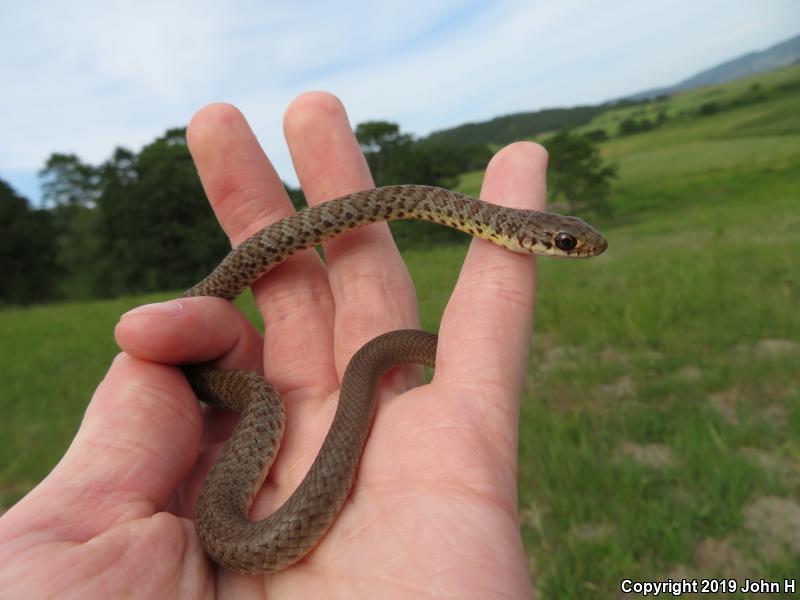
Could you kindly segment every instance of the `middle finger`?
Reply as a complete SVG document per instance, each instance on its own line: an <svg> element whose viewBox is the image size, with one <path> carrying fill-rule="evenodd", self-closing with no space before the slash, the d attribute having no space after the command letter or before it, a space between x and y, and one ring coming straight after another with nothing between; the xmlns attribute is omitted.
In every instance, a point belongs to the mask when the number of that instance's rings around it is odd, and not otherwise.
<svg viewBox="0 0 800 600"><path fill-rule="evenodd" d="M337 386L332 353L333 304L324 268L313 249L291 257L253 285L253 291L265 323L264 371L267 377L286 398L323 398ZM205 107L194 116L187 132L188 141L206 192L220 223L235 246L260 229L291 214L293 210L280 180L242 114L229 104L215 104Z"/></svg>
<svg viewBox="0 0 800 600"><path fill-rule="evenodd" d="M365 343L380 333L401 328L417 328L419 322L415 294L410 277L385 223L377 223L347 232L325 243L324 248L328 266L328 275L335 306L335 331L334 344L337 373L341 376L353 353ZM288 108L284 122L285 133L295 167L309 204L314 205L353 192L373 188L374 184L364 157L354 136L343 106L339 100L330 94L316 92L301 95Z"/></svg>

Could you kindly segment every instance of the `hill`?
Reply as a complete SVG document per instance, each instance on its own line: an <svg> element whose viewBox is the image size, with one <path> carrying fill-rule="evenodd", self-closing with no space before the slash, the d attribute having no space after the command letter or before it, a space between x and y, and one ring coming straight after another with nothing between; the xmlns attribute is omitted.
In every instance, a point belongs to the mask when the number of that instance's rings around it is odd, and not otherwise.
<svg viewBox="0 0 800 600"><path fill-rule="evenodd" d="M480 144L505 144L517 140L532 137L544 132L584 125L608 108L604 105L582 106L570 108L556 108L497 117L485 122L469 123L452 128L431 133L424 141L451 143L457 145Z"/></svg>
<svg viewBox="0 0 800 600"><path fill-rule="evenodd" d="M676 84L670 86L643 91L625 98L634 101L647 99L705 86L719 84L791 65L800 61L800 35L761 51L751 52L702 71Z"/></svg>
<svg viewBox="0 0 800 600"><path fill-rule="evenodd" d="M645 91L623 98L596 105L587 105L568 108L551 108L496 117L487 121L464 124L456 127L432 132L425 140L462 144L506 144L519 139L531 138L546 132L567 128L581 127L596 117L619 106L630 106L665 97L679 92L727 82L794 64L800 59L800 35L760 52L751 52L696 74L674 85Z"/></svg>

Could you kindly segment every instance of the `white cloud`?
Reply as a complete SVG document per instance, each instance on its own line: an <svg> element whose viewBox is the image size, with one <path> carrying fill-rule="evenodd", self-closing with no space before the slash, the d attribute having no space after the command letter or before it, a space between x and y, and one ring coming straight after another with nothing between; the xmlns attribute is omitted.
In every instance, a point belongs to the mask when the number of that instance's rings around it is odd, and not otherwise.
<svg viewBox="0 0 800 600"><path fill-rule="evenodd" d="M69 2L53 0L34 3L0 3L0 177L36 171L53 151L75 152L90 163L105 160L117 144L137 149L170 127L185 124L196 110L209 101L226 100L241 106L284 178L294 180L281 132L281 116L290 99L308 89L327 89L341 96L354 123L375 117L399 121L404 130L419 134L473 120L544 107L596 102L672 82L744 52L765 47L798 32L800 4L792 0L747 1L679 0L593 2L589 0L487 2L446 0L371 3L310 1L293 3L250 0L212 1Z"/></svg>

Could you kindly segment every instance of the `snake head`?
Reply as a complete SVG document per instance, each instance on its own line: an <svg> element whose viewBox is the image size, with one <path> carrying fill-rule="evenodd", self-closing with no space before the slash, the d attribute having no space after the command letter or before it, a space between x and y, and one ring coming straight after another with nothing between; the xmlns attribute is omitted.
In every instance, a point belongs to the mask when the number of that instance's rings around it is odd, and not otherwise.
<svg viewBox="0 0 800 600"><path fill-rule="evenodd" d="M520 211L526 214L526 218L519 221L520 225L509 245L509 249L519 252L558 257L573 258L587 258L599 255L607 249L608 243L602 234L593 227L577 217L557 215L558 214L530 211Z"/></svg>

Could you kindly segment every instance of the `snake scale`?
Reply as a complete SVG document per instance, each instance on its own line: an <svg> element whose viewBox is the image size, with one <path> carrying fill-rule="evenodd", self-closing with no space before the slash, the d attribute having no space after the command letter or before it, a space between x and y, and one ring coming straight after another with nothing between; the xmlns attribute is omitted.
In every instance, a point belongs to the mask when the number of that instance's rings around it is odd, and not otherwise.
<svg viewBox="0 0 800 600"><path fill-rule="evenodd" d="M328 530L349 494L374 415L377 381L386 370L401 363L422 363L433 367L436 351L436 335L422 331L406 330L387 333L367 343L354 355L343 377L336 414L319 453L300 485L278 510L258 523L248 520L249 509L277 453L285 424L283 405L275 389L257 373L239 370L221 371L208 364L184 366L184 372L200 400L242 413L239 422L202 486L196 509L196 531L207 553L220 565L235 572L254 574L273 572L287 567L307 554ZM207 277L186 292L183 296L214 296L233 300L263 274L299 250L309 248L349 230L378 221L409 219L437 222L518 252L552 256L585 258L601 254L608 246L601 233L576 217L501 207L445 189L416 185L397 185L358 192L314 206L267 226L235 248Z"/></svg>

